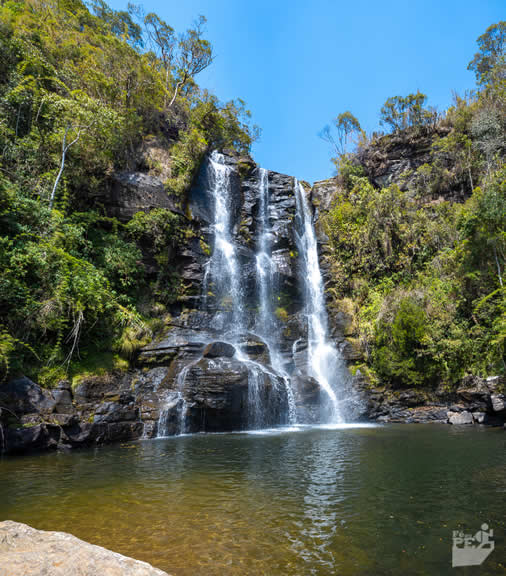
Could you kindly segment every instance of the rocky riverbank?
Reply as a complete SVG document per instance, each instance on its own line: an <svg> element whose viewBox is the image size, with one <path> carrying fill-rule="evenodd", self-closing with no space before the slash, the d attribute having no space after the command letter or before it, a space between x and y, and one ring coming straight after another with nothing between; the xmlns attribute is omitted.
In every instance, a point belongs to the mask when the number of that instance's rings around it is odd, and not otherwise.
<svg viewBox="0 0 506 576"><path fill-rule="evenodd" d="M0 571L2 575L11 576L31 575L38 576L168 576L167 573L148 564L83 541L70 534L59 532L40 531L24 524L11 521L0 522Z"/></svg>
<svg viewBox="0 0 506 576"><path fill-rule="evenodd" d="M366 394L367 402L367 414L369 419L379 422L428 423L432 422L445 423L456 425L475 424L497 426L506 426L506 395L500 392L504 387L500 377L492 377L484 379L473 376L469 376L464 378L455 392L449 392L443 388L433 391L412 389L394 390L378 387L369 387Z"/></svg>
<svg viewBox="0 0 506 576"><path fill-rule="evenodd" d="M46 390L26 378L13 381L2 388L1 399L3 408L0 414L0 445L2 452L10 454L39 450L68 449L156 436L160 412L160 396L156 390L168 376L169 368L161 366L142 373L113 374L101 377L91 377L72 390L68 382L61 382L53 391ZM358 372L353 381L366 400L365 412L360 419L379 422L408 423L440 423L503 426L506 421L506 396L500 392L501 382L499 378L482 379L475 377L466 377L453 395L441 390L432 392L410 389L397 391L378 387L370 387ZM240 371L238 378L224 377L220 386L215 379L213 391L211 384L206 388L204 379L200 386L200 402L205 402L216 429L239 429L243 426L240 407L234 400L242 389ZM175 422L168 433L177 433Z"/></svg>

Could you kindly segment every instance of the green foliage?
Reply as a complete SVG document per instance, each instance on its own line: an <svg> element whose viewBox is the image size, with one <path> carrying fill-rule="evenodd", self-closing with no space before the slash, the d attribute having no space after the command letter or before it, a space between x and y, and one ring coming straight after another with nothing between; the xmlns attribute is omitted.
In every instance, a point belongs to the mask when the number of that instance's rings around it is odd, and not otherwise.
<svg viewBox="0 0 506 576"><path fill-rule="evenodd" d="M376 347L374 355L375 366L378 374L385 380L395 385L418 385L422 383L428 374L424 372L423 341L426 331L427 320L424 308L412 297L406 297L401 300L394 317L393 322L379 321L376 327Z"/></svg>
<svg viewBox="0 0 506 576"><path fill-rule="evenodd" d="M289 315L286 309L282 307L277 307L275 311L275 314L278 319L283 322L287 322L289 318Z"/></svg>
<svg viewBox="0 0 506 576"><path fill-rule="evenodd" d="M417 128L433 126L437 120L437 113L432 109L427 109L424 107L428 96L419 92L404 97L398 96L388 98L381 110L380 115L380 124L387 126L394 131L400 131L415 127Z"/></svg>
<svg viewBox="0 0 506 576"><path fill-rule="evenodd" d="M127 11L114 11L102 0L92 0L87 6L79 0L54 1L16 0L0 4L0 267L0 379L21 371L49 387L66 374L78 374L84 361L105 354L132 359L163 321L156 317L154 302L159 306L178 299L185 290L170 260L171 249L185 239L180 220L171 211L162 209L137 213L126 225L106 216L102 204L107 199L111 172L130 170L138 164L144 142L154 138L167 153L168 190L184 196L203 155L213 146L247 152L256 134L242 100L223 104L196 84L194 77L212 61L212 46L203 36L203 17L181 36L153 13L141 18L141 11L130 4Z"/></svg>
<svg viewBox="0 0 506 576"><path fill-rule="evenodd" d="M354 184L350 191L343 194L325 217L324 223L326 231L333 243L334 249L339 256L339 269L334 272L338 276L337 283L344 290L349 290L357 276L365 276L369 282L377 281L386 275L395 275L399 280L408 278L430 260L442 246L449 245L456 236L455 214L456 208L446 203L440 204L429 210L421 209L417 202L401 191L396 185L380 190L374 188L365 177L352 176Z"/></svg>
<svg viewBox="0 0 506 576"><path fill-rule="evenodd" d="M468 69L475 72L478 84L486 84L496 79L500 79L505 80L506 60L506 21L491 25L484 34L479 37L477 41L479 48L473 59L468 65Z"/></svg>
<svg viewBox="0 0 506 576"><path fill-rule="evenodd" d="M138 242L147 242L157 254L168 246L176 244L176 233L179 219L174 213L167 209L158 208L146 213L141 211L136 213L128 223L126 228L130 235Z"/></svg>
<svg viewBox="0 0 506 576"><path fill-rule="evenodd" d="M16 349L16 340L5 330L0 330L0 381L1 383L10 372L10 360L12 352Z"/></svg>
<svg viewBox="0 0 506 576"><path fill-rule="evenodd" d="M469 67L476 72L481 91L457 99L443 118L425 108L426 96L420 93L387 99L380 118L395 134L375 137L361 145L357 153L341 155L337 163L340 187L331 210L321 218L330 242L330 260L333 285L329 291L335 309L345 299L350 299L356 312L352 336L358 337L372 378L396 387L410 386L431 387L443 384L451 389L467 372L484 376L505 373L506 309L504 271L506 263L506 172L504 167L506 118L504 75L504 22L489 28L478 41L480 50ZM393 145L429 149L424 163L396 178L390 186L381 189L373 186L366 175L371 173L370 159L361 152L368 147L373 158L388 156ZM462 204L442 200L465 195L468 199Z"/></svg>

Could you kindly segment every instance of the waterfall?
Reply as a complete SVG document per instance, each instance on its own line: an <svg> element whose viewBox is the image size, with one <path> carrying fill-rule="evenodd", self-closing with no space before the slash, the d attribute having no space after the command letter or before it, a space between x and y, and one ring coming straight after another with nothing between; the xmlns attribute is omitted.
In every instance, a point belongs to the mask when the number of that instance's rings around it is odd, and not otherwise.
<svg viewBox="0 0 506 576"><path fill-rule="evenodd" d="M286 392L288 403L288 421L291 425L296 422L296 406L289 376L286 371L278 343L279 333L279 326L273 310L275 279L275 267L272 260L272 232L269 217L269 196L268 171L260 167L259 190L259 209L258 214L259 232L257 244L256 264L259 302L259 316L256 331L266 344L268 348L273 369L282 377Z"/></svg>
<svg viewBox="0 0 506 576"><path fill-rule="evenodd" d="M273 297L273 283L274 279L270 243L271 231L269 221L269 199L268 176L268 171L260 167L259 190L259 208L258 213L259 231L256 261L257 278L259 289L259 327L264 336L269 335L273 332L274 328Z"/></svg>
<svg viewBox="0 0 506 576"><path fill-rule="evenodd" d="M201 310L207 312L206 323L211 328L200 334L200 346L219 340L235 346L234 362L240 362L247 373L247 389L245 425L253 430L277 424L315 421L315 408L322 423L339 423L344 421L344 405L353 401L347 370L339 352L329 338L322 277L319 265L317 244L311 208L302 185L295 180L295 202L291 194L276 196L279 184L271 179L272 197L269 183L270 173L259 167L257 176L247 188L248 196L236 197L234 164L222 154L213 151L208 160L204 179L213 249L203 271ZM307 349L303 332L297 332L293 342L284 333L285 328L275 312L286 277L285 267L286 242L291 242L295 236L300 274L290 276L289 290L294 290L294 304L298 304L297 288L292 285L294 277L302 287L304 314L307 324ZM185 385L193 367L203 359L194 356L180 369L160 411L158 435L163 436L174 430L180 434L190 431L195 399L185 396ZM240 210L244 221L244 205L255 234L255 244L237 232ZM303 327L295 320L285 329L298 331ZM291 214L295 203L295 225L290 231ZM280 239L283 243L278 260L277 246ZM307 353L307 368L301 367L298 359L305 361ZM282 217L281 229L276 220L281 213ZM256 303L258 312L253 319L252 312ZM292 386L297 388L297 407ZM293 319L301 317L295 312ZM317 391L316 382L322 392Z"/></svg>
<svg viewBox="0 0 506 576"><path fill-rule="evenodd" d="M313 222L312 213L303 186L295 179L295 186L299 253L302 264L302 277L304 285L305 309L308 325L308 373L314 377L324 391L328 400L324 406L324 418L330 422L342 422L343 420L335 388L336 381L346 378L345 369L340 353L329 340L328 335L327 316L324 298L323 282L319 265L317 242Z"/></svg>
<svg viewBox="0 0 506 576"><path fill-rule="evenodd" d="M209 271L216 286L217 295L222 298L222 306L228 295L230 300L226 304L231 308L232 316L231 320L232 330L238 333L244 329L244 308L239 265L236 248L232 239L232 203L230 179L231 168L224 163L224 156L214 151L210 158L209 164L213 178L213 184L212 195L214 199L214 238L215 244L209 267Z"/></svg>

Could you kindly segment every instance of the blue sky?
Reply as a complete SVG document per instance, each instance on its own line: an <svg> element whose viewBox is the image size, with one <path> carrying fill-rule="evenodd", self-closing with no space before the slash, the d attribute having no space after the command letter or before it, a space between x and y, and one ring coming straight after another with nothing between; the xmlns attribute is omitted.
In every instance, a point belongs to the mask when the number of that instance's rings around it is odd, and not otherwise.
<svg viewBox="0 0 506 576"><path fill-rule="evenodd" d="M253 146L253 154L256 161L266 168L293 175L311 182L332 176L329 146L318 138L318 132L339 113L349 109L368 132L378 129L378 112L388 96L405 95L418 89L428 95L430 104L442 110L452 103L452 90L461 93L474 87L474 75L465 69L476 51L476 39L489 25L506 17L506 2L501 0L220 0L144 0L142 4L146 12L155 11L179 32L184 31L200 13L208 17L207 36L214 46L216 58L212 66L197 77L198 82L224 100L240 97L246 101L255 121L262 129L261 140ZM113 0L108 3L115 9L125 8L127 1Z"/></svg>

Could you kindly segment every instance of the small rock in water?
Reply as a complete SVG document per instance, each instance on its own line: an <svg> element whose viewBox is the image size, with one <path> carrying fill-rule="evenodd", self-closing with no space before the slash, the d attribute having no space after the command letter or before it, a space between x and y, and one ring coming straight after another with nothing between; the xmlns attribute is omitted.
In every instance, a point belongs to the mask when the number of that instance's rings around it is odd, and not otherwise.
<svg viewBox="0 0 506 576"><path fill-rule="evenodd" d="M473 417L471 413L467 411L464 411L459 413L453 412L447 412L449 423L455 425L462 425L473 424Z"/></svg>

